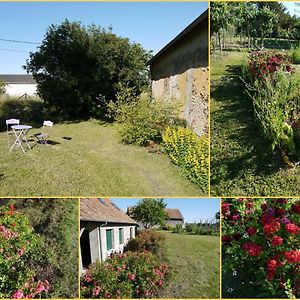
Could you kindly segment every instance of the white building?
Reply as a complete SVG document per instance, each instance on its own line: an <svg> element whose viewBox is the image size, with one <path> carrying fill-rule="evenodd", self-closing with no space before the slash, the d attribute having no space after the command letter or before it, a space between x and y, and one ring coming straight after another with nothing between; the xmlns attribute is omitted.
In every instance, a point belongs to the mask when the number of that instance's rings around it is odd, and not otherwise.
<svg viewBox="0 0 300 300"><path fill-rule="evenodd" d="M6 83L5 88L5 93L7 96L14 97L20 97L26 94L28 96L32 96L36 94L37 92L37 84L32 75L22 74L12 75L0 74L0 80Z"/></svg>
<svg viewBox="0 0 300 300"><path fill-rule="evenodd" d="M81 271L92 263L94 263L98 260L102 261L108 258L110 254L116 252L118 253L123 252L124 248L129 240L135 237L135 230L137 223L121 210L109 199L84 198L80 200L80 263Z"/></svg>

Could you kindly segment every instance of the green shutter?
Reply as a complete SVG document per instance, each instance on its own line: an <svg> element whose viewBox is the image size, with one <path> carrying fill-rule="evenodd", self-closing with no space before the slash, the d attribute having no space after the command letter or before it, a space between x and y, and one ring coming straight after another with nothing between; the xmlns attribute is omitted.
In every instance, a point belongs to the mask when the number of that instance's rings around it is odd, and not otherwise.
<svg viewBox="0 0 300 300"><path fill-rule="evenodd" d="M134 228L130 227L130 239L134 238L133 237L133 229Z"/></svg>
<svg viewBox="0 0 300 300"><path fill-rule="evenodd" d="M119 228L119 244L123 244L124 243L124 239L123 228Z"/></svg>
<svg viewBox="0 0 300 300"><path fill-rule="evenodd" d="M112 229L108 229L107 231L106 229L106 238L107 250L109 250L113 248L113 231Z"/></svg>

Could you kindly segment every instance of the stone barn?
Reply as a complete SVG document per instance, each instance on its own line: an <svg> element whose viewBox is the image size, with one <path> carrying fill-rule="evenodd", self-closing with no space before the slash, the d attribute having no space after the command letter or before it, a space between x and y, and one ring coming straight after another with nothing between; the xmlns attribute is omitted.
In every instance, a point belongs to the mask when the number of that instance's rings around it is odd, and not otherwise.
<svg viewBox="0 0 300 300"><path fill-rule="evenodd" d="M178 224L183 226L184 224L184 218L181 213L179 209L172 209L166 208L166 211L168 214L169 219L167 220L166 224L171 226L174 227Z"/></svg>
<svg viewBox="0 0 300 300"><path fill-rule="evenodd" d="M167 213L168 217L168 218L166 221L166 225L168 225L174 227L178 224L184 226L184 218L179 209L177 209L165 208L165 212ZM127 215L129 215L132 219L133 215L132 212L133 207L131 206L130 205L127 209ZM139 230L144 229L143 223L137 222ZM154 226L154 228L158 228L160 226Z"/></svg>
<svg viewBox="0 0 300 300"><path fill-rule="evenodd" d="M109 199L85 198L80 200L80 263L81 271L92 263L94 263L98 260L102 261L108 258L111 253L116 252L118 253L123 252L124 248L129 240L135 237L136 222L120 209Z"/></svg>
<svg viewBox="0 0 300 300"><path fill-rule="evenodd" d="M155 99L170 102L174 101L178 102L182 113L181 117L183 117L198 136L208 132L208 74L208 12L207 10L195 20L154 56L149 62L152 84L151 82L152 97Z"/></svg>
<svg viewBox="0 0 300 300"><path fill-rule="evenodd" d="M7 96L14 97L20 97L26 94L28 96L32 96L36 94L37 92L37 84L35 80L32 75L24 74L10 75L2 74L4 75L0 75L0 80L4 82L5 84L5 93Z"/></svg>

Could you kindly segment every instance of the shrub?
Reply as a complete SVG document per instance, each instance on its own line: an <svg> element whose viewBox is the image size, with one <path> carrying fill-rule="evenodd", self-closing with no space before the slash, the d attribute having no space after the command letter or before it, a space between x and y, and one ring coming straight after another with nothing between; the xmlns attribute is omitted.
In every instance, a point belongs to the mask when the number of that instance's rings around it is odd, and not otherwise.
<svg viewBox="0 0 300 300"><path fill-rule="evenodd" d="M122 141L128 144L134 144L142 146L147 146L151 142L160 143L162 140L161 133L165 130L167 126L171 126L184 123L184 121L178 118L179 112L174 105L167 104L160 102L155 102L149 99L142 99L135 102L120 103L114 106L110 105L110 107L115 113L116 120L120 125L119 134Z"/></svg>
<svg viewBox="0 0 300 300"><path fill-rule="evenodd" d="M27 218L19 213L15 212L13 204L8 205L0 208L0 267L1 271L0 278L0 298L31 298L46 297L51 287L47 279L41 280L44 276L40 267L44 260L42 245L44 241L41 236L35 233L29 223Z"/></svg>
<svg viewBox="0 0 300 300"><path fill-rule="evenodd" d="M157 231L153 230L144 230L140 232L136 238L130 240L127 245L126 249L129 251L139 252L148 251L155 255L162 257L163 255L163 248L165 240L165 235Z"/></svg>
<svg viewBox="0 0 300 300"><path fill-rule="evenodd" d="M5 124L5 120L11 118L19 118L23 124L40 125L40 126L45 119L45 115L44 104L41 100L37 99L18 99L20 100L12 98L8 99L0 99L0 128L6 129Z"/></svg>
<svg viewBox="0 0 300 300"><path fill-rule="evenodd" d="M292 50L290 56L291 54L291 58L294 64L300 64L300 48L296 48Z"/></svg>
<svg viewBox="0 0 300 300"><path fill-rule="evenodd" d="M199 138L190 129L182 127L172 128L168 127L163 133L162 137L164 142L165 148L173 163L183 168L185 174L188 178L199 186L203 191L207 191L208 187L208 175L209 163L208 159L209 143L207 135L203 135Z"/></svg>
<svg viewBox="0 0 300 300"><path fill-rule="evenodd" d="M255 116L264 135L269 140L273 150L276 148L282 151L283 155L287 156L293 160L298 160L300 148L297 144L297 139L298 133L297 126L300 117L299 110L299 103L298 96L300 92L300 75L296 73L292 72L285 60L285 55L283 59L278 55L274 57L274 52L263 52L256 56L250 56L249 67L250 73L244 77L246 91L250 97L253 103ZM263 58L268 60L277 61L272 64L262 64ZM248 79L249 75L251 77L250 84Z"/></svg>
<svg viewBox="0 0 300 300"><path fill-rule="evenodd" d="M42 236L44 241L39 251L46 254L43 263L44 266L43 271L44 276L50 281L53 287L49 294L52 298L74 298L78 297L78 253L77 249L78 241L78 224L77 220L78 216L78 201L75 199L50 199L23 199L15 202L16 209L28 216L35 232Z"/></svg>
<svg viewBox="0 0 300 300"><path fill-rule="evenodd" d="M222 202L222 216L223 220L222 225L223 261L223 296L235 297L239 297L281 298L288 295L299 297L300 293L300 282L299 265L300 261L299 240L300 226L300 201L297 199L247 199L240 198L236 199L227 199Z"/></svg>
<svg viewBox="0 0 300 300"><path fill-rule="evenodd" d="M157 297L159 289L164 285L168 277L169 271L168 265L161 263L158 258L150 253L128 252L124 254L114 254L104 262L98 261L81 279L81 298L150 298Z"/></svg>

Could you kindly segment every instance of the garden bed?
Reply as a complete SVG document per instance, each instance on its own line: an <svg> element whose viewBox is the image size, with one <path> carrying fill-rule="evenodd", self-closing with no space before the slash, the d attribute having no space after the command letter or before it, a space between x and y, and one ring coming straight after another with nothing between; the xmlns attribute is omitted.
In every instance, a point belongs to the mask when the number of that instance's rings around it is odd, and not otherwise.
<svg viewBox="0 0 300 300"><path fill-rule="evenodd" d="M279 154L273 152L269 143L259 132L259 128L254 118L253 106L247 95L243 92L243 85L240 79L240 68L242 64L247 58L248 53L236 52L225 52L221 55L213 54L211 61L212 65L211 102L211 194L224 196L229 195L244 195L259 196L264 195L275 196L279 194L286 195L298 195L300 191L300 169L297 167L291 169L287 169L282 160Z"/></svg>

